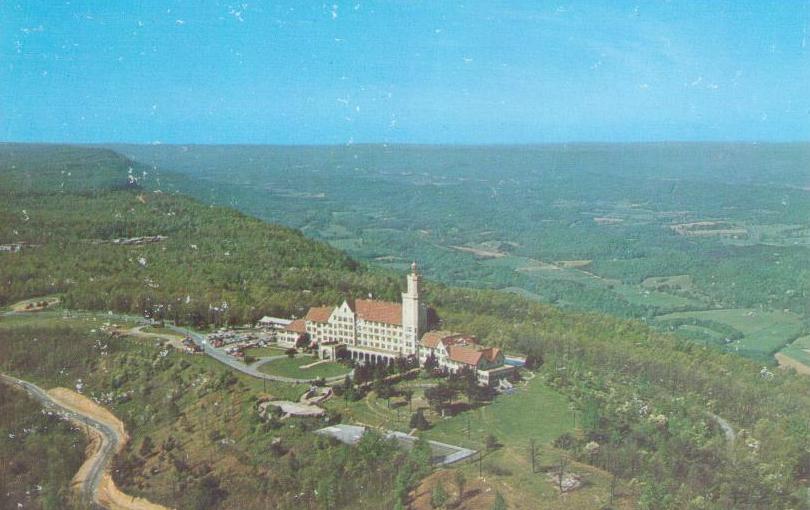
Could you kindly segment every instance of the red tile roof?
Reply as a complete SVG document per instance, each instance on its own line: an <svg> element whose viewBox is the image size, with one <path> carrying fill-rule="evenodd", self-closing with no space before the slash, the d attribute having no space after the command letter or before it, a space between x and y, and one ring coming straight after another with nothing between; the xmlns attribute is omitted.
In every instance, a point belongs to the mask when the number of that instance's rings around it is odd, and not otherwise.
<svg viewBox="0 0 810 510"><path fill-rule="evenodd" d="M488 361L492 362L496 361L498 356L500 353L500 349L496 347L489 347L484 353L484 355Z"/></svg>
<svg viewBox="0 0 810 510"><path fill-rule="evenodd" d="M375 300L357 299L354 303L354 309L358 317L364 320L378 322L395 325L402 325L402 305L398 303L388 302Z"/></svg>
<svg viewBox="0 0 810 510"><path fill-rule="evenodd" d="M483 355L482 351L470 346L464 345L451 345L449 348L449 359L452 361L469 365L477 366L480 360Z"/></svg>
<svg viewBox="0 0 810 510"><path fill-rule="evenodd" d="M488 347L484 348L478 345L472 344L458 344L449 346L449 360L470 365L478 366L482 358L490 362L496 362L500 349L496 347Z"/></svg>
<svg viewBox="0 0 810 510"><path fill-rule="evenodd" d="M478 345L478 340L476 337L469 335L447 331L435 330L437 331L430 331L424 334L421 340L421 346L435 349L440 341L446 346L461 344Z"/></svg>
<svg viewBox="0 0 810 510"><path fill-rule="evenodd" d="M327 322L332 313L333 309L332 307L313 307L309 309L309 310L304 320L315 322Z"/></svg>
<svg viewBox="0 0 810 510"><path fill-rule="evenodd" d="M439 341L443 340L455 335L459 334L447 331L436 330L427 332L423 335L420 342L423 347L432 348L437 348Z"/></svg>
<svg viewBox="0 0 810 510"><path fill-rule="evenodd" d="M303 319L298 319L293 321L284 328L285 330L296 333L306 333L306 321Z"/></svg>

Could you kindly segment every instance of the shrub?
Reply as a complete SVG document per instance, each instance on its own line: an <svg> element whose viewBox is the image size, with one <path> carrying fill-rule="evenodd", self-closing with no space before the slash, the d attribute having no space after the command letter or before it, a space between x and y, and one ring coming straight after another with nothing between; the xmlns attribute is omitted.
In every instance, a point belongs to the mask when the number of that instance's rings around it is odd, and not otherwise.
<svg viewBox="0 0 810 510"><path fill-rule="evenodd" d="M411 416L409 424L411 428L415 428L419 430L426 430L431 426L425 417L424 418L423 410L419 409Z"/></svg>

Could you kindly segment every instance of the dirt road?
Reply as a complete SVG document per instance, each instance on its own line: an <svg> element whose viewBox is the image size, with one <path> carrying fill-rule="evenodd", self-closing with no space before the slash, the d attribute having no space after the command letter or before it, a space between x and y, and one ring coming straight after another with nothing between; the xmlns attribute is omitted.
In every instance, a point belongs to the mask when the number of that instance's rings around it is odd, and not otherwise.
<svg viewBox="0 0 810 510"><path fill-rule="evenodd" d="M126 495L117 488L109 472L110 463L115 454L121 451L128 439L123 423L106 409L84 396L66 388L56 388L46 391L30 382L0 374L0 382L20 388L47 408L76 423L90 438L88 457L72 480L73 487L78 490L89 500L105 508L112 510L168 510L167 508L150 502L144 499Z"/></svg>

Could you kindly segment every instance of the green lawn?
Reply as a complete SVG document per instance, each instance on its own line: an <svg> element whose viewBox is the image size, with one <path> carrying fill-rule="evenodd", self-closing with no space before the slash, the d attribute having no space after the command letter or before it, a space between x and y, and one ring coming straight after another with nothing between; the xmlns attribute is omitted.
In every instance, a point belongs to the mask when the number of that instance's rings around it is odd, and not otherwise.
<svg viewBox="0 0 810 510"><path fill-rule="evenodd" d="M713 310L675 313L657 316L656 320L663 321L682 318L694 318L724 323L741 332L744 336L739 342L734 344L732 348L737 349L742 355L746 352L764 354L774 353L796 337L801 331L802 325L801 318L794 313L779 311L766 311L754 309L725 309L723 310Z"/></svg>
<svg viewBox="0 0 810 510"><path fill-rule="evenodd" d="M494 434L500 443L506 446L526 446L532 438L539 444L548 444L562 434L573 430L574 426L573 416L566 397L545 385L541 378L537 377L510 395L499 395L492 404L459 414L453 417L440 420L424 434L429 439L476 448L480 448L486 435ZM469 440L467 432L468 418L470 426Z"/></svg>
<svg viewBox="0 0 810 510"><path fill-rule="evenodd" d="M246 356L252 356L257 358L266 357L276 356L285 354L285 349L278 347L269 347L259 347L247 349L245 352Z"/></svg>
<svg viewBox="0 0 810 510"><path fill-rule="evenodd" d="M173 336L182 337L183 335L174 330L164 327L146 326L141 329L142 332L156 334Z"/></svg>
<svg viewBox="0 0 810 510"><path fill-rule="evenodd" d="M343 375L348 373L349 369L339 363L331 362L324 363L305 369L299 367L319 361L311 356L300 356L295 358L286 358L274 360L260 366L259 370L264 373L286 377L301 379L309 379L321 377L325 378Z"/></svg>
<svg viewBox="0 0 810 510"><path fill-rule="evenodd" d="M518 386L514 394L499 394L491 404L447 418L442 418L429 411L425 413L433 427L422 433L425 437L442 442L470 447L476 449L480 447L486 435L493 433L503 445L526 446L530 439L535 439L539 445L549 443L565 432L573 430L573 416L566 397L545 385L542 379L538 377ZM410 410L401 397L391 398L391 408L387 407L386 400L378 399L373 393L357 402L347 402L341 398L332 399L325 405L343 414L345 422L353 422L382 427L391 430L409 431ZM423 388L415 388L413 410L427 405L422 396ZM471 430L468 440L467 435L468 416ZM429 381L417 380L412 384L425 383ZM403 389L408 383L397 386Z"/></svg>

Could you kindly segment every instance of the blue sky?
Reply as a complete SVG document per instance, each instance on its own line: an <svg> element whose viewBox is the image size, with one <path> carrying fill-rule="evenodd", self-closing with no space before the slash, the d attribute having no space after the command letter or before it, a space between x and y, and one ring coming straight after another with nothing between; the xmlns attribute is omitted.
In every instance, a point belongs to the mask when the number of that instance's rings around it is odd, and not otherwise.
<svg viewBox="0 0 810 510"><path fill-rule="evenodd" d="M778 141L810 140L810 0L589 2L392 0L382 2L212 1L6 0L0 1L0 140L19 141L308 144L378 142L443 143L514 143L591 141L713 140Z"/></svg>

